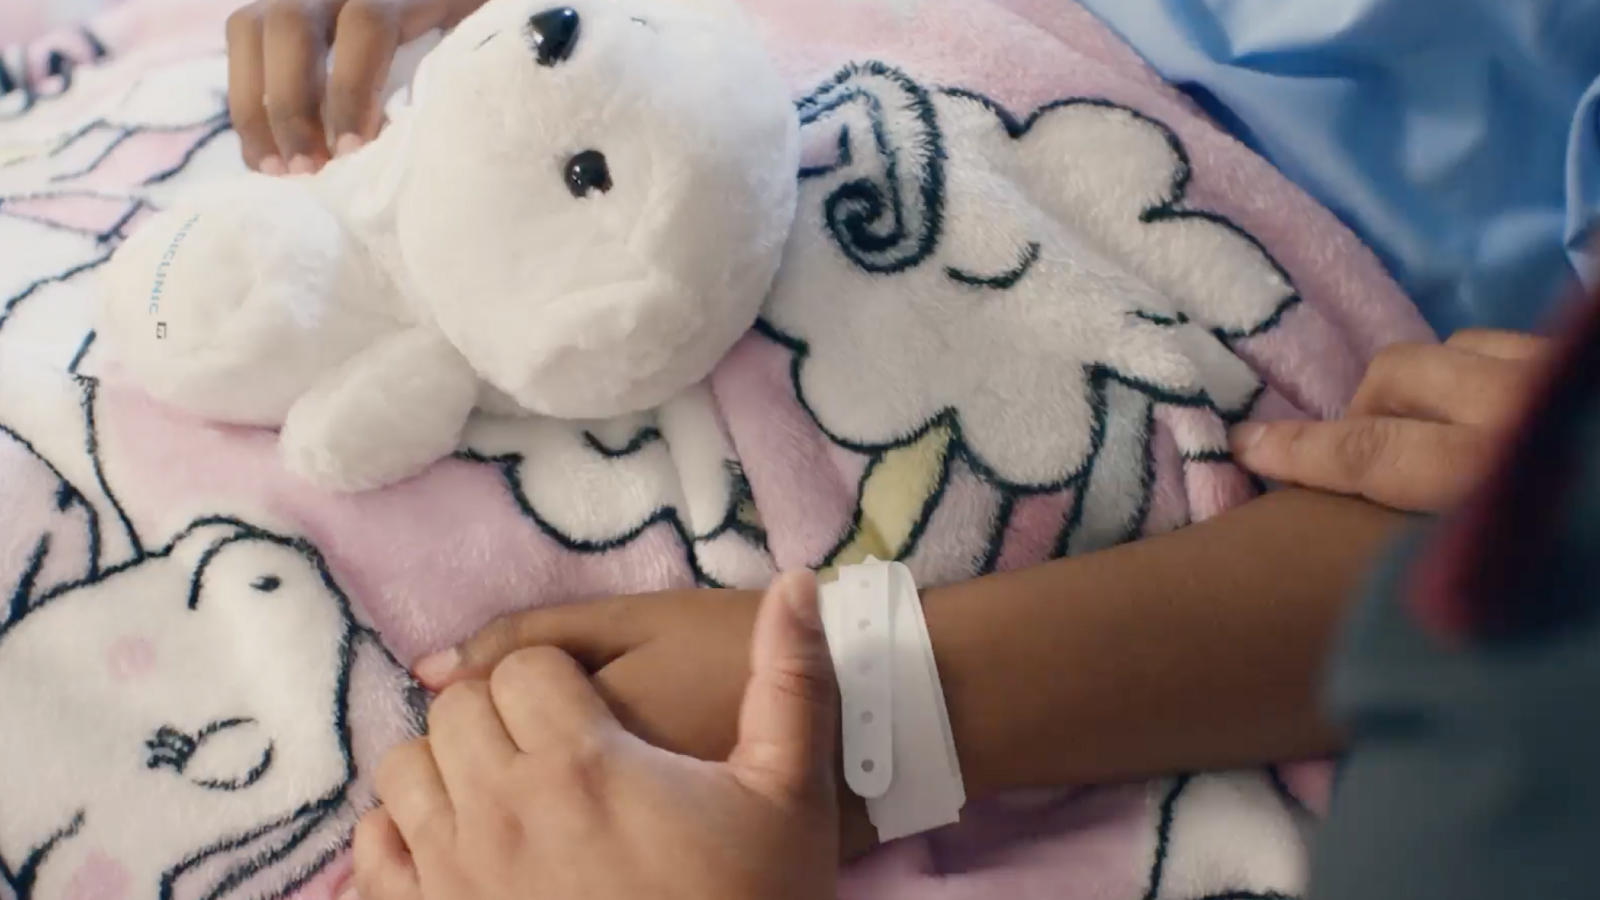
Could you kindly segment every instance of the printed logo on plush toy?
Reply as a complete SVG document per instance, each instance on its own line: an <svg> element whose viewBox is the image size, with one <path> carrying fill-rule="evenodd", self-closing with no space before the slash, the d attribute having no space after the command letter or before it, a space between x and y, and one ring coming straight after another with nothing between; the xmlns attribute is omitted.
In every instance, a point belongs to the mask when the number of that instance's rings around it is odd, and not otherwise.
<svg viewBox="0 0 1600 900"><path fill-rule="evenodd" d="M153 316L160 315L161 301L168 270L175 258L181 245L200 218L198 214L185 221L175 234L158 264L148 303L148 313ZM156 321L156 339L165 339L167 328L166 321Z"/></svg>

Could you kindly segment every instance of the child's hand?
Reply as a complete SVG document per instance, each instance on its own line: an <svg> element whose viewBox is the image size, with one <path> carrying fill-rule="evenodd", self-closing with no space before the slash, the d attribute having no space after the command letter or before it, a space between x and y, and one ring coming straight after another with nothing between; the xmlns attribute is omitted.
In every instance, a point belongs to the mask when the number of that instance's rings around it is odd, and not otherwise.
<svg viewBox="0 0 1600 900"><path fill-rule="evenodd" d="M227 22L230 114L241 141L247 165L266 174L310 173L326 162L332 152L347 152L375 136L381 123L381 94L398 47L437 28L449 26L482 4L483 0L256 0L235 12ZM335 59L331 76L325 77L330 49ZM327 133L335 135L334 148L328 146Z"/></svg>
<svg viewBox="0 0 1600 900"><path fill-rule="evenodd" d="M459 682L440 696L430 712L430 736L398 749L385 760L376 777L383 808L364 819L355 839L356 890L362 900L488 900L547 897L568 900L636 900L639 896L707 900L833 900L837 870L837 814L833 768L838 696L809 573L775 582L747 651L750 664L735 745L724 763L705 763L653 748L619 727L575 660L551 648L519 651L495 669L489 681Z"/></svg>
<svg viewBox="0 0 1600 900"><path fill-rule="evenodd" d="M653 745L703 760L724 759L735 741L740 699L748 675L749 647L760 596L754 592L695 590L601 600L510 616L495 622L456 649L419 662L416 676L435 691L464 680L484 678L500 662L523 648L546 646L562 649L594 674L595 686L627 728ZM843 846L846 858L854 858L872 847L875 837L858 798L845 796Z"/></svg>
<svg viewBox="0 0 1600 900"><path fill-rule="evenodd" d="M1234 454L1241 464L1265 478L1338 493L1356 495L1400 510L1438 513L1454 506L1480 482L1504 433L1514 425L1533 377L1541 371L1549 352L1547 339L1507 332L1469 331L1456 334L1445 345L1395 345L1375 358L1344 420L1332 422L1290 422L1240 425L1233 434Z"/></svg>
<svg viewBox="0 0 1600 900"><path fill-rule="evenodd" d="M597 688L612 701L616 713L631 730L659 746L705 759L721 759L733 745L738 705L748 671L749 643L760 595L741 591L694 590L615 598L517 614L494 622L454 650L421 661L416 668L418 679L435 692L464 680L486 678L501 661L521 649L549 645L568 653L594 674Z"/></svg>

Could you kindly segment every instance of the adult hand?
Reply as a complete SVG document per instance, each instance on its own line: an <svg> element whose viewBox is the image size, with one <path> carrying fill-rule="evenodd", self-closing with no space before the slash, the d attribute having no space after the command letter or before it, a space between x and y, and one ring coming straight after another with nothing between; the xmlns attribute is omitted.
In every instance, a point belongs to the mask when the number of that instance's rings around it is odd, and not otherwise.
<svg viewBox="0 0 1600 900"><path fill-rule="evenodd" d="M630 734L614 719L577 661L550 647L516 652L495 668L489 681L460 681L434 701L429 736L395 750L379 769L377 786L384 806L362 821L355 840L356 891L363 900L634 900L651 897L703 900L833 900L837 873L837 830L833 755L837 723L837 689L818 614L815 580L806 574L783 577L769 590L756 623L736 745L725 762L707 763L661 750Z"/></svg>
<svg viewBox="0 0 1600 900"><path fill-rule="evenodd" d="M496 621L458 647L422 661L416 667L417 678L437 692L462 681L485 678L501 662L522 649L543 646L563 650L593 674L595 688L626 727L652 745L703 760L724 760L735 743L741 698L749 675L749 652L760 596L752 592L725 590L691 590L612 598L512 615ZM876 838L861 802L852 794L843 794L841 851L847 860L871 850Z"/></svg>
<svg viewBox="0 0 1600 900"><path fill-rule="evenodd" d="M485 0L257 0L237 10L228 20L229 108L248 166L267 174L306 174L320 168L334 152L348 152L374 137L382 123L381 94L398 47L433 30L454 24L481 5ZM335 136L334 148L328 147L328 131ZM330 51L334 60L331 75L327 74Z"/></svg>
<svg viewBox="0 0 1600 900"><path fill-rule="evenodd" d="M1441 512L1454 506L1482 480L1500 441L1515 422L1533 378L1540 372L1550 352L1547 339L1502 331L1465 331L1441 345L1401 344L1384 349L1374 360L1344 419L1330 422L1249 423L1233 429L1233 453L1240 464L1264 478L1342 494L1356 495L1403 511Z"/></svg>

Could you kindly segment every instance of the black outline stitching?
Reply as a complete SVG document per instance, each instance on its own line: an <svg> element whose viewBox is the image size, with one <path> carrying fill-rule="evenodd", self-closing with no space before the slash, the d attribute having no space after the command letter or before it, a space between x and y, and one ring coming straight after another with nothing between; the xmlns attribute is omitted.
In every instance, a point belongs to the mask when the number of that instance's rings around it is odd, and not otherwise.
<svg viewBox="0 0 1600 900"><path fill-rule="evenodd" d="M214 140L232 129L231 120L226 112L202 124L211 124L210 130L199 137L185 152L182 158L171 167L155 174L146 179L141 186L148 187L163 183L183 172L196 156Z"/></svg>
<svg viewBox="0 0 1600 900"><path fill-rule="evenodd" d="M1320 821L1320 818L1309 806L1289 785L1283 774L1282 765L1274 764L1265 767L1264 772L1275 793L1296 818L1312 821Z"/></svg>
<svg viewBox="0 0 1600 900"><path fill-rule="evenodd" d="M847 64L831 80L795 103L803 128L850 104L861 103L867 108L875 147L885 163L884 187L866 178L851 180L835 188L824 203L824 222L840 251L858 267L873 274L892 274L912 269L934 254L943 231L945 150L932 99L927 90L899 70L877 61ZM887 131L884 98L853 83L860 77L885 79L902 92L900 113L909 114L922 127L920 152L930 161L917 193L922 205L920 227L916 234L907 234L907 206L900 182L901 158ZM851 159L848 129L841 129L841 162L800 171L801 181L821 177L839 171ZM873 230L888 215L889 231Z"/></svg>
<svg viewBox="0 0 1600 900"><path fill-rule="evenodd" d="M1157 900L1165 875L1166 866L1170 858L1172 833L1176 818L1176 808L1182 796L1197 778L1193 773L1184 773L1176 777L1161 803L1157 830L1156 845L1148 879L1148 886L1142 900ZM1229 890L1205 895L1195 900L1300 900L1300 898L1274 891L1260 892L1245 890Z"/></svg>
<svg viewBox="0 0 1600 900"><path fill-rule="evenodd" d="M97 331L91 330L85 336L70 362L67 370L68 374L77 375L79 369L97 338Z"/></svg>
<svg viewBox="0 0 1600 900"><path fill-rule="evenodd" d="M45 467L58 480L56 506L59 513L66 513L74 504L84 511L87 532L88 570L86 577L95 578L100 572L102 548L99 512L65 477L59 469L18 433L0 423L0 434L14 442ZM35 585L26 579L10 599L11 616L0 618L0 634L19 617L14 613L31 610L34 604L31 593ZM35 577L42 571L44 560L40 558L38 567L30 573Z"/></svg>
<svg viewBox="0 0 1600 900"><path fill-rule="evenodd" d="M67 825L50 836L43 845L31 851L11 879L11 883L17 894L17 900L30 900L33 887L40 869L48 857L61 842L75 837L81 830L85 822L85 812L79 809Z"/></svg>
<svg viewBox="0 0 1600 900"><path fill-rule="evenodd" d="M1004 291L1012 289L1028 275L1040 259L1043 245L1037 241L1031 241L1020 257L1017 265L1008 271L996 276L982 276L952 267L947 267L944 272L948 278L961 284L974 288Z"/></svg>
<svg viewBox="0 0 1600 900"><path fill-rule="evenodd" d="M601 541L580 540L567 535L540 515L524 493L521 469L527 457L520 453L509 453L492 456L471 450L454 453L454 458L490 466L499 471L507 489L522 516L533 523L541 532L569 552L581 555L598 555L627 546L651 529L664 522L670 526L683 549L685 561L697 584L704 587L720 589L729 587L707 573L700 564L697 541L684 521L677 506L670 504L660 506L629 530ZM723 523L701 540L710 541L730 530L747 531L737 521L737 505L731 503ZM619 453L608 457L614 459L630 454ZM644 441L637 449L641 449L654 441ZM602 446L597 452L607 456ZM765 551L764 540L760 548Z"/></svg>
<svg viewBox="0 0 1600 900"><path fill-rule="evenodd" d="M111 489L103 469L99 448L98 424L95 411L99 384L97 380L83 376L73 375L83 391L81 403L85 418L86 452L92 462L93 471L99 487L117 515L129 540L135 559L142 559L146 554L138 532L117 496Z"/></svg>
<svg viewBox="0 0 1600 900"><path fill-rule="evenodd" d="M20 621L29 609L30 599L35 589L38 576L42 570L50 548L50 533L46 532L40 536L9 602L6 616L0 619L0 623Z"/></svg>
<svg viewBox="0 0 1600 900"><path fill-rule="evenodd" d="M1194 779L1194 774L1185 773L1177 776L1162 801L1160 808L1155 849L1148 879L1148 886L1142 900L1156 900L1161 888L1169 856L1172 831L1176 816L1177 803Z"/></svg>
<svg viewBox="0 0 1600 900"><path fill-rule="evenodd" d="M591 431L586 430L581 434L585 444L595 453L608 459L619 459L634 455L649 445L663 440L663 434L654 426L645 426L638 429L632 437L620 448L613 448L607 445Z"/></svg>
<svg viewBox="0 0 1600 900"><path fill-rule="evenodd" d="M271 768L275 759L275 743L269 742L262 756L256 765L239 778L227 781L221 781L210 779L195 781L196 785L204 789L227 792L236 792L248 789L258 782Z"/></svg>
<svg viewBox="0 0 1600 900"><path fill-rule="evenodd" d="M130 138L139 132L133 129L123 128L117 130L108 144L82 168L76 171L54 175L49 180L53 183L60 183L82 178L94 172L104 161ZM97 129L92 129L86 132L81 132L72 136L71 141L73 143ZM64 147L50 153L52 157L56 156ZM164 131L167 129L151 129L157 132Z"/></svg>
<svg viewBox="0 0 1600 900"><path fill-rule="evenodd" d="M107 250L99 256L87 262L80 263L62 272L40 278L26 286L17 294L0 304L0 328L3 328L16 308L41 289L54 284L62 284L86 272L105 264L111 258L111 251Z"/></svg>

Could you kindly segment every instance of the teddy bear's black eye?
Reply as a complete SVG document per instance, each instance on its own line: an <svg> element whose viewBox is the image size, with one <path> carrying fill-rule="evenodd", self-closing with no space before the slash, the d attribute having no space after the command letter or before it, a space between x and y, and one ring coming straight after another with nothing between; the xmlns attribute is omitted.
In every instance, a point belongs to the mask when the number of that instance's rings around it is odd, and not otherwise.
<svg viewBox="0 0 1600 900"><path fill-rule="evenodd" d="M605 193L611 189L612 181L606 157L598 151L586 150L572 157L567 163L565 169L565 176L568 188L575 198L585 198L594 192Z"/></svg>

